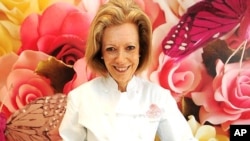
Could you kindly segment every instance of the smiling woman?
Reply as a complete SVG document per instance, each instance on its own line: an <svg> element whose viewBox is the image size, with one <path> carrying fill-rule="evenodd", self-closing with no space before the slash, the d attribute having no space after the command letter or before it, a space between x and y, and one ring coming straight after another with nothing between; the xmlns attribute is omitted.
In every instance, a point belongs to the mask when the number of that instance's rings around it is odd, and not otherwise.
<svg viewBox="0 0 250 141"><path fill-rule="evenodd" d="M59 130L60 134L64 141L68 141L73 140L78 141L83 140L99 141L103 140L112 141L130 141L134 140L149 141L154 141L157 133L162 141L179 141L181 140L190 141L194 140L191 130L184 117L179 110L175 99L171 96L170 91L137 76L141 71L145 70L151 59L151 46L152 26L148 17L132 0L123 1L111 0L101 6L94 19L91 25L88 43L87 42L86 56L87 64L95 71L101 75L101 76L83 84L71 91L68 96L67 108Z"/></svg>
<svg viewBox="0 0 250 141"><path fill-rule="evenodd" d="M208 140L229 141L229 128L231 124L249 124L250 106L249 98L250 46L249 42L250 24L250 5L248 0L156 0L133 0L137 5L129 0L123 1L103 0L0 0L0 141L4 140L7 136L14 135L16 139L21 139L15 133L22 136L27 133L16 118L24 115L33 121L25 120L25 129L33 128L40 119L27 113L22 113L24 108L37 106L37 101L62 93L69 99L68 107L60 132L65 139L70 132L66 127L76 123L67 122L69 115L77 114L72 120L77 122L75 127L83 128L78 135L85 135L89 138L102 138L118 140L124 136L129 135L125 140L153 139L156 134L160 135L155 140L176 137L182 128L181 124L186 126L188 137L190 133L183 116L185 116L197 140ZM57 125L53 133L44 134L41 129L44 126L35 127L41 136L50 140L55 140L60 137ZM15 126L23 131L8 134L11 128ZM182 54L173 50L186 48L186 53ZM197 41L202 41L194 46L185 46L184 40L190 45ZM204 14L210 14L208 22L202 18ZM24 141L40 141L27 136ZM40 108L35 108L34 113L41 113ZM42 121L49 123L46 118L40 115ZM221 33L227 35L219 38L217 33ZM173 136L167 137L165 132ZM210 21L215 21L212 27ZM205 24L196 24L200 21ZM170 53L165 53L167 48ZM206 36L194 36L200 34ZM177 123L173 119L181 121ZM168 48L171 43L172 48ZM160 126L155 126L157 122Z"/></svg>
<svg viewBox="0 0 250 141"><path fill-rule="evenodd" d="M109 27L104 30L102 42L102 58L109 74L115 79L118 84L118 89L121 91L126 91L126 87L130 79L132 78L136 71L138 67L139 63L139 56L140 58L139 52L140 48L139 43L139 39L137 31L137 27L135 24L129 23L125 23L121 25L113 26Z"/></svg>

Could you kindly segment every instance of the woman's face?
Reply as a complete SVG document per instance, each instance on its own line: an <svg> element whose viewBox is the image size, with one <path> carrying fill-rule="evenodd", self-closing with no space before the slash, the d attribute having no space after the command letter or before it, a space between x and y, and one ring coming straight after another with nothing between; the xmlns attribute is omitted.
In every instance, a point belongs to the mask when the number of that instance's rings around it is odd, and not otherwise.
<svg viewBox="0 0 250 141"><path fill-rule="evenodd" d="M131 79L135 72L138 66L139 62L139 41L138 30L136 25L131 23L123 23L125 24L114 26L112 26L105 29L104 32L102 40L102 55L106 67L111 76L115 79L118 84L119 88L120 87L126 88L128 81Z"/></svg>

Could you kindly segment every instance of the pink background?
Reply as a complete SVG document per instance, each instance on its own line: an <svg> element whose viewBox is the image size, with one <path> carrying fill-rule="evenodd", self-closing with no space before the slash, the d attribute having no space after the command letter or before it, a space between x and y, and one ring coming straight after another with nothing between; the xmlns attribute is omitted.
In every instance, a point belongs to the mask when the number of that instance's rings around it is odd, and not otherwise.
<svg viewBox="0 0 250 141"><path fill-rule="evenodd" d="M60 140L57 130L65 109L65 99L69 91L81 84L96 77L86 66L84 58L85 45L89 27L92 20L99 6L103 4L106 0L21 0L17 1L13 0L1 0L0 5L0 96L1 112L6 119L8 119L7 124L1 124L0 129L0 135L4 131L9 140L13 136L30 140L36 140L49 138L53 140ZM178 23L189 7L194 5L201 0L135 0L149 16L153 26L153 53L154 57L152 65L140 76L171 90L171 94L175 97L181 111L188 121L195 137L199 140L216 139L220 141L229 141L229 128L230 124L250 124L250 54L248 42L249 36L249 11L247 6L246 13L236 13L242 16L242 19L237 19L238 23L232 28L228 28L226 33L210 40L204 40L205 34L212 31L203 31L198 35L192 35L204 42L202 45L198 46L193 45L190 54L186 55L176 62L169 56L163 53L162 43L164 39L169 33L171 29ZM213 25L207 18L206 24L202 23L198 23L198 25L209 26ZM218 19L225 18L226 24L235 19L229 19L225 16ZM49 125L53 120L53 128L45 128L44 125ZM216 28L213 33L221 32L222 28ZM243 7L236 7L235 11L241 10ZM46 112L51 112L51 117L48 117ZM213 11L207 9L208 13L213 13ZM193 23L189 28L197 26ZM230 3L240 3L235 0ZM47 104L39 105L39 102ZM45 137L43 130L47 134ZM47 100L48 97L53 100ZM216 21L223 23L224 21ZM41 120L43 124L40 125Z"/></svg>

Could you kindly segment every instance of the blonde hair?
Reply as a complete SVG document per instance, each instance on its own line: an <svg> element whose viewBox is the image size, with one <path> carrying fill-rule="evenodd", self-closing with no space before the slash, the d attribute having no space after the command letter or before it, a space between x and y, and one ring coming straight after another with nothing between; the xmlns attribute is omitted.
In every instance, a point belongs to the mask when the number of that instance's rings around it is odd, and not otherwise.
<svg viewBox="0 0 250 141"><path fill-rule="evenodd" d="M87 61L88 66L92 67L92 70L102 75L107 75L107 70L105 66L104 61L101 59L102 55L101 51L102 43L102 38L104 29L111 26L115 25L119 25L127 22L136 24L138 28L139 37L140 51L140 55L139 64L136 73L142 72L149 64L151 59L151 48L152 40L151 42L152 34L152 26L150 21L147 15L131 0L110 0L101 6L92 22L87 42L86 52L85 53L85 57Z"/></svg>

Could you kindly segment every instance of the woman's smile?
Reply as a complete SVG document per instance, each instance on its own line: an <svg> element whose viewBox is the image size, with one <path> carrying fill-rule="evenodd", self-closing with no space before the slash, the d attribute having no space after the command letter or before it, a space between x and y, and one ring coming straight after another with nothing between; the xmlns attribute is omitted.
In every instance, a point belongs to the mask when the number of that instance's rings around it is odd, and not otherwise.
<svg viewBox="0 0 250 141"><path fill-rule="evenodd" d="M127 84L131 78L132 78L136 71L139 64L139 49L140 51L139 41L138 30L136 25L131 23L124 23L124 24L108 27L104 30L102 41L103 42L102 47L102 57L104 61L104 63L109 73L118 84L119 87L124 87L121 89L126 89Z"/></svg>
<svg viewBox="0 0 250 141"><path fill-rule="evenodd" d="M125 67L114 66L114 67L117 71L122 73L127 71L129 68L129 66Z"/></svg>

